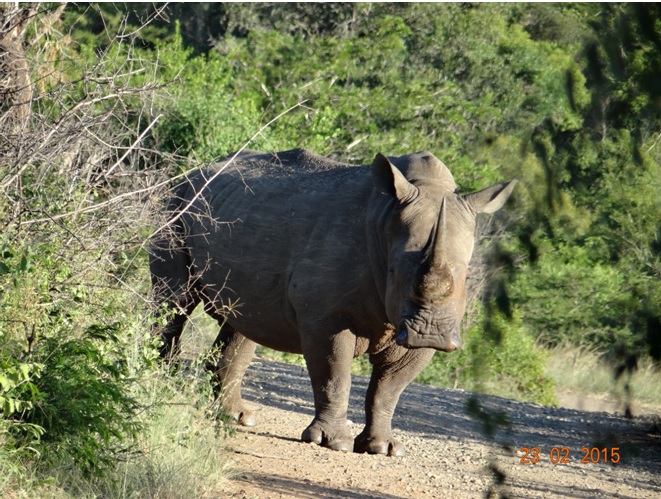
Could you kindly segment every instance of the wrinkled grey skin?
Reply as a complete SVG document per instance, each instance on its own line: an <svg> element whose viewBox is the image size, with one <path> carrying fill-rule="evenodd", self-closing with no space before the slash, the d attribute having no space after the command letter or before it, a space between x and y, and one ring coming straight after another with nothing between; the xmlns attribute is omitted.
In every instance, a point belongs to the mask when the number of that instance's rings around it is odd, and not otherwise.
<svg viewBox="0 0 661 499"><path fill-rule="evenodd" d="M478 212L492 213L503 206L517 181L501 184L469 195L457 195L454 179L444 164L427 151L390 159L378 153L370 168L338 164L301 149L272 154L242 152L206 189L202 186L221 166L196 172L177 188L169 207L174 215L182 211L198 191L202 193L173 225L178 237L163 238L152 246L151 270L157 298L178 311L162 332L164 357L175 353L186 317L200 301L222 327L216 342L223 354L215 373L223 393L222 408L245 425L254 425L254 415L245 408L240 392L242 379L257 343L277 350L304 354L314 392L315 416L301 438L337 450L404 456L404 446L391 435L391 418L402 390L423 370L436 350L450 352L460 347L459 325L465 310L467 271L474 244L475 219ZM367 425L354 441L347 425L351 359L367 352L373 368L365 405ZM239 303L234 314L223 314L224 306Z"/></svg>

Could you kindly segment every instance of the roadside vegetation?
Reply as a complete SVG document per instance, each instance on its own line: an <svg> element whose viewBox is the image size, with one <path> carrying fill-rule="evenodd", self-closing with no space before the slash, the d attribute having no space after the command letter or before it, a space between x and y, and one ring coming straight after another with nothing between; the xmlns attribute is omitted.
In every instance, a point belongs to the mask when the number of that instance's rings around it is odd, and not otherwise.
<svg viewBox="0 0 661 499"><path fill-rule="evenodd" d="M214 406L198 360L213 339L215 325L199 315L186 339L193 365L173 375L158 362L147 264L148 236L160 225L159 206L176 176L244 147L271 151L302 147L347 162L367 165L378 151L392 156L428 149L450 166L463 192L517 177L521 182L506 210L482 222L470 285L472 301L465 324L464 350L450 355L437 354L419 382L477 390L548 404L555 403L554 386L588 394L609 392L616 383L628 387L626 396L660 406L661 324L661 12L656 4L154 4L4 4L0 5L0 480L2 497L199 497L217 495L229 473L220 447L228 427L210 417ZM298 363L302 359L262 349L259 354ZM367 359L356 360L355 372L369 372Z"/></svg>

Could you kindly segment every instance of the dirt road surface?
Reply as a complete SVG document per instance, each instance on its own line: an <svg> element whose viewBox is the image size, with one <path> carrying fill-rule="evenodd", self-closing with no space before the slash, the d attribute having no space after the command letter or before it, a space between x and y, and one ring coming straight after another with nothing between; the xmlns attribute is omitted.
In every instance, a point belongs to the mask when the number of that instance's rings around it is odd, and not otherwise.
<svg viewBox="0 0 661 499"><path fill-rule="evenodd" d="M303 498L468 498L491 497L661 498L661 437L659 419L648 416L630 419L602 412L589 412L524 403L498 397L479 395L477 400L482 410L470 412L467 408L474 393L411 384L402 395L393 422L395 435L406 444L408 455L401 458L337 452L299 441L300 434L313 418L312 394L306 370L297 366L256 359L248 372L243 395L257 411L258 425L252 428L239 427L226 444L238 476L228 484L227 496L240 499ZM354 376L349 410L350 426L355 436L364 425L363 404L368 378ZM503 414L509 424L498 424L493 414Z"/></svg>

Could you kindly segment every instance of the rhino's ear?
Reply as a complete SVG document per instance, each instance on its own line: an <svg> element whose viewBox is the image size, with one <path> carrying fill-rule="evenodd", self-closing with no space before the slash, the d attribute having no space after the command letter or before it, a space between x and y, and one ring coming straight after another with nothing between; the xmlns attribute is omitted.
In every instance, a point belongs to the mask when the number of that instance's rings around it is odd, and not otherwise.
<svg viewBox="0 0 661 499"><path fill-rule="evenodd" d="M382 154L378 152L372 164L372 173L374 184L379 191L394 198L400 202L404 202L411 199L417 195L417 188L411 184L399 170Z"/></svg>
<svg viewBox="0 0 661 499"><path fill-rule="evenodd" d="M469 194L463 196L464 200L469 204L476 213L493 213L503 207L503 206L510 196L518 180L514 179L512 181L500 184L497 184L477 192Z"/></svg>

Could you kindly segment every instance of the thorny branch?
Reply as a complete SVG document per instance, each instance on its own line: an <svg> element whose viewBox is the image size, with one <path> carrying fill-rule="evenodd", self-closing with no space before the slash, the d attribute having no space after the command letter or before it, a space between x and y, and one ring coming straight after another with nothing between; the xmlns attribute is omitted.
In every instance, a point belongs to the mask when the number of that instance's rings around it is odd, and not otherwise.
<svg viewBox="0 0 661 499"><path fill-rule="evenodd" d="M304 105L305 101L299 101L294 105L279 114L274 118L260 128L233 156L206 181L202 187L191 199L182 210L178 211L178 213L163 225L154 231L150 237L151 238L160 232L164 230L169 226L177 221L183 214L187 212L194 203L198 200L202 193L226 168L230 166L239 155L258 137L268 128L274 123L287 114Z"/></svg>

